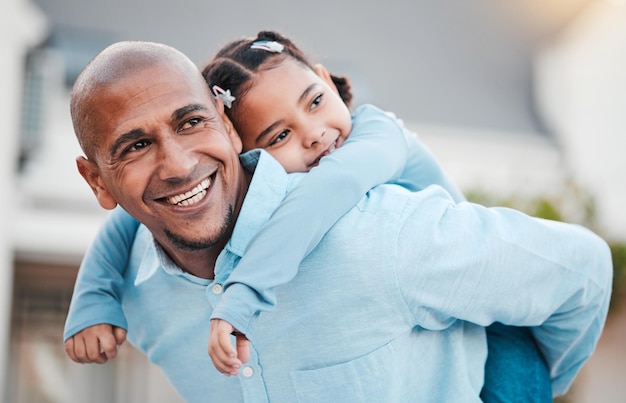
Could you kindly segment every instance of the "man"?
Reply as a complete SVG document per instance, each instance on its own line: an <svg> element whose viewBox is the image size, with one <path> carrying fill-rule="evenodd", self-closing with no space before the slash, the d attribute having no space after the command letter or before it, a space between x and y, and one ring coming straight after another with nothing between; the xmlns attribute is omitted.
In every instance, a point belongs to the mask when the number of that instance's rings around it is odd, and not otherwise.
<svg viewBox="0 0 626 403"><path fill-rule="evenodd" d="M563 393L595 346L606 316L610 294L611 262L606 242L581 227L535 219L508 209L489 209L468 203L456 204L437 186L413 194L391 184L377 187L339 221L301 265L296 279L275 291L281 302L273 313L261 316L249 337L251 355L237 377L224 377L214 369L205 351L211 310L220 297L223 285L252 237L267 220L300 174L287 175L279 164L264 152L254 151L239 158L242 143L224 113L222 103L214 101L196 67L179 52L159 44L124 42L109 47L88 65L77 80L72 97L72 114L75 130L86 157L77 160L79 170L104 208L120 205L144 225L138 229L121 290L129 340L157 364L187 401L382 401L479 401L486 353L484 326L497 322L530 327L549 365L555 394ZM77 361L86 360L84 348L69 340L68 353ZM182 194L191 201L184 206L174 203Z"/></svg>

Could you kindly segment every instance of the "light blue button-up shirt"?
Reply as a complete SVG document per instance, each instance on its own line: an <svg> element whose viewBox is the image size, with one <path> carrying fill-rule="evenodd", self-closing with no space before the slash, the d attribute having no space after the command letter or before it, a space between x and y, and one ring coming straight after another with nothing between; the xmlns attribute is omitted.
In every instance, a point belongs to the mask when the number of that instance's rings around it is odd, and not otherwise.
<svg viewBox="0 0 626 403"><path fill-rule="evenodd" d="M214 307L211 317L225 319L238 330L249 336L259 312L272 310L275 303L274 288L288 282L294 277L301 261L319 242L328 229L375 185L387 182L399 184L410 190L420 190L433 184L443 187L457 202L465 200L464 196L449 178L428 148L393 115L367 104L358 107L355 111L351 133L343 146L321 160L319 166L315 168L289 192L269 221L257 229L254 239L246 245L246 252L235 271L222 286L225 291L218 306ZM89 326L105 322L125 329L127 325L118 300L118 290L121 286L121 276L127 264L130 248L139 223L119 208L109 216L82 262L65 330L65 339ZM282 252L277 254L276 239L281 239Z"/></svg>
<svg viewBox="0 0 626 403"><path fill-rule="evenodd" d="M258 229L253 240L247 244L245 254L224 285L225 292L219 305L215 307L212 317L226 320L236 329L250 337L259 312L270 312L275 304L275 288L288 282L296 275L300 263L309 252L314 249L330 227L365 195L368 190L381 183L392 183L399 184L412 191L420 190L434 184L443 187L456 202L465 201L463 194L447 176L434 156L415 134L406 129L402 121L372 105L365 104L357 108L353 117L352 130L344 145L327 156L293 188L273 213L271 218L263 227ZM279 240L283 248L282 253L277 253L280 248L275 240Z"/></svg>
<svg viewBox="0 0 626 403"><path fill-rule="evenodd" d="M398 186L382 185L373 189L326 234L316 249L302 262L295 279L275 290L278 303L273 312L259 315L251 340L251 358L236 377L226 377L215 370L206 351L212 307L218 303L225 282L248 244L301 174L286 174L280 165L263 151L255 151L242 157L256 171L230 241L217 260L214 280L199 279L181 271L162 252L145 226L138 229L124 281L119 285L130 341L159 366L187 402L472 402L479 401L486 355L484 326L496 321L530 327L547 359L556 393L563 392L593 350L601 332L608 307L612 274L610 253L605 242L583 227L530 218L514 210L482 207L469 203L456 204L438 185L413 194Z"/></svg>

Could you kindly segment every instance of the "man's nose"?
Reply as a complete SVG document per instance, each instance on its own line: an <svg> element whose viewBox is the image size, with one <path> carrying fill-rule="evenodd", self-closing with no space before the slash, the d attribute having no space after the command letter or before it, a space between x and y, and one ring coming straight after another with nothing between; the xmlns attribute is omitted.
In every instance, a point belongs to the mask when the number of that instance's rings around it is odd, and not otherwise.
<svg viewBox="0 0 626 403"><path fill-rule="evenodd" d="M160 169L159 174L161 179L167 181L174 181L187 178L190 173L194 168L197 162L193 149L188 146L186 139L173 137L165 140L161 143L159 155L160 162Z"/></svg>

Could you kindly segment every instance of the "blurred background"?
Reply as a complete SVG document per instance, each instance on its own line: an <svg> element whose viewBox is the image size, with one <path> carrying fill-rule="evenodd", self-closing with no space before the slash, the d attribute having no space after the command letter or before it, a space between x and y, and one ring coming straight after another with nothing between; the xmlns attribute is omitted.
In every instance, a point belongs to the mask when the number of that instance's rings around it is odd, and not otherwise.
<svg viewBox="0 0 626 403"><path fill-rule="evenodd" d="M626 316L620 306L623 293L619 287L626 253L626 215L621 211L626 204L626 79L626 0L486 0L288 1L223 1L179 0L175 2L127 0L1 0L0 9L0 108L4 132L0 149L0 184L5 190L0 203L0 398L7 402L180 402L160 373L129 345L123 346L119 358L105 365L77 365L68 360L63 349L62 330L78 265L105 214L75 168L74 158L80 154L71 126L68 103L71 86L79 71L96 53L112 42L130 39L162 42L180 49L201 66L225 42L266 29L276 29L295 40L310 56L334 73L351 76L356 104L371 103L397 114L434 152L448 172L474 201L510 205L538 215L580 223L595 230L612 244L615 259L616 287L607 326L594 356L585 366L569 394L561 402L623 402L626 391Z"/></svg>

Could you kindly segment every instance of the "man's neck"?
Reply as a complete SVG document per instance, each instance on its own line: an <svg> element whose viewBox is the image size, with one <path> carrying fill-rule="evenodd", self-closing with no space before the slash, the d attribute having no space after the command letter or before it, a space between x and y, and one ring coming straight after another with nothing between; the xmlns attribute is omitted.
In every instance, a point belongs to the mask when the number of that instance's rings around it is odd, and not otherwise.
<svg viewBox="0 0 626 403"><path fill-rule="evenodd" d="M215 263L219 255L226 244L229 237L225 237L225 242L221 245L216 245L213 247L207 249L196 251L186 251L182 254L179 250L178 253L166 252L176 265L186 272L200 278L209 279L213 279L214 275Z"/></svg>
<svg viewBox="0 0 626 403"><path fill-rule="evenodd" d="M213 279L215 270L215 264L219 255L230 239L250 184L252 178L252 174L242 168L243 173L242 176L243 180L238 185L237 198L233 210L232 218L227 231L220 239L217 243L207 248L196 250L190 250L161 246L176 265L186 272L200 278Z"/></svg>

